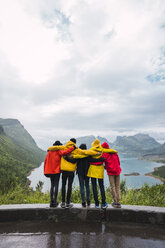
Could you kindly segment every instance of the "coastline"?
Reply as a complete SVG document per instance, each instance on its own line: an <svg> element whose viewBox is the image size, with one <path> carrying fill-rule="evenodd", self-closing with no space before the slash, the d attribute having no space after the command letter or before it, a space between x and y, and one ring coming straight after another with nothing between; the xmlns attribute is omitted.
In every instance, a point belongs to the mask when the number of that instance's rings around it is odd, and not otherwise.
<svg viewBox="0 0 165 248"><path fill-rule="evenodd" d="M159 180L164 183L165 183L165 179L164 178L151 174L154 172L148 172L150 173L146 173L145 176L153 177L154 178ZM160 167L156 167L155 166L154 171L158 170L156 169Z"/></svg>
<svg viewBox="0 0 165 248"><path fill-rule="evenodd" d="M27 175L27 179L31 174L36 168L33 168Z"/></svg>
<svg viewBox="0 0 165 248"><path fill-rule="evenodd" d="M28 172L27 177L27 185L29 188L31 184L31 180L29 178L32 172L42 164L42 162L39 166L32 169Z"/></svg>

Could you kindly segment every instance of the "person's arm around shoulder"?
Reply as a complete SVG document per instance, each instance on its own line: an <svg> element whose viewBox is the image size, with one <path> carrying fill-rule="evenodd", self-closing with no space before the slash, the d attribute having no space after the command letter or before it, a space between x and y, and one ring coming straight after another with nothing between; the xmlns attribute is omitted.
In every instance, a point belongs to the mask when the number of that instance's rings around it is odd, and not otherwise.
<svg viewBox="0 0 165 248"><path fill-rule="evenodd" d="M66 155L76 149L76 146L72 146L72 147L65 150L59 150L58 152L60 156L62 156Z"/></svg>
<svg viewBox="0 0 165 248"><path fill-rule="evenodd" d="M74 164L75 162L76 164L77 160L70 156L63 156L64 159L69 162Z"/></svg>
<svg viewBox="0 0 165 248"><path fill-rule="evenodd" d="M111 149L103 148L103 153L117 153L119 152L113 149Z"/></svg>
<svg viewBox="0 0 165 248"><path fill-rule="evenodd" d="M88 160L88 162L93 164L94 162L94 165L99 166L101 166L105 160L106 159L102 157L95 159L97 158L89 157Z"/></svg>

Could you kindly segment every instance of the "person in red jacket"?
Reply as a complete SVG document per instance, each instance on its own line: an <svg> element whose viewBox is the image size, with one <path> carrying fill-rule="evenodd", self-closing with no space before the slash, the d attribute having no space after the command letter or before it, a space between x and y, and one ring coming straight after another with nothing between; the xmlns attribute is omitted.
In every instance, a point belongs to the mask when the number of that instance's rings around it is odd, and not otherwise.
<svg viewBox="0 0 165 248"><path fill-rule="evenodd" d="M107 172L109 179L111 190L113 201L111 205L114 207L121 208L120 199L120 176L121 170L120 165L120 161L119 157L117 153L103 153L102 157L106 158L105 159L104 164L105 162L105 168ZM101 146L104 148L108 148L109 150L109 146L105 141Z"/></svg>
<svg viewBox="0 0 165 248"><path fill-rule="evenodd" d="M51 183L50 194L50 207L57 207L58 205L57 199L59 182L60 176L60 171L61 157L73 151L76 147L73 146L73 147L63 150L52 151L48 151L47 155L44 162L44 174L45 176L50 178ZM56 141L53 145L54 146L62 145L60 141Z"/></svg>

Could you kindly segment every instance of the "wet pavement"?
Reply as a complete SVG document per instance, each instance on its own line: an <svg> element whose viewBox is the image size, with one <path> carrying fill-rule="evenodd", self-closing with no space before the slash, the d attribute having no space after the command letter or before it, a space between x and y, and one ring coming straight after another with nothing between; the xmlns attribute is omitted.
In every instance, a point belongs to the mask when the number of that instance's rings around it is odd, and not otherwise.
<svg viewBox="0 0 165 248"><path fill-rule="evenodd" d="M106 247L115 248L140 248L138 247L147 248L165 248L165 226L147 225L141 225L113 223L68 223L63 222L59 223L44 221L26 221L22 222L10 222L0 223L0 248L32 248L30 247L39 248L85 248L103 248L108 248Z"/></svg>

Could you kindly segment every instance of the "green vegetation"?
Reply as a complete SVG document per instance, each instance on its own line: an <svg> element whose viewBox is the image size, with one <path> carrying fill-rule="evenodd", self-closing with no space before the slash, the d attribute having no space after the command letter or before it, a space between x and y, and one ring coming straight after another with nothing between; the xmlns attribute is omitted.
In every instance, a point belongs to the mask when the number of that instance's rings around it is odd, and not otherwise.
<svg viewBox="0 0 165 248"><path fill-rule="evenodd" d="M27 150L20 146L16 145L5 135L1 134L0 137L0 192L5 193L16 186L18 182L22 184L22 185L26 185L27 183L27 175L32 169L36 167L43 161L42 157L39 159L35 157L35 154L31 153Z"/></svg>
<svg viewBox="0 0 165 248"><path fill-rule="evenodd" d="M33 168L35 168L40 165L43 161L45 157L45 152L38 148L31 137L31 148L30 145L30 136L24 128L16 120L17 128L14 121L14 128L11 121L4 122L5 126L0 125L0 190L1 194L7 193L9 191L15 188L18 183L24 187L28 185L27 176ZM7 123L10 124L10 128L11 136L4 131L5 128L7 128ZM20 141L21 139L21 132L27 135L22 139L22 145ZM26 137L28 137L27 142L28 145L26 145ZM0 119L0 123L1 123L3 119ZM19 129L23 131L18 132ZM17 139L18 136L18 141Z"/></svg>
<svg viewBox="0 0 165 248"><path fill-rule="evenodd" d="M127 189L125 185L125 181L121 181L121 204L132 205L139 205L154 206L165 207L165 185L158 185L150 187L146 184L145 184L139 189ZM36 192L30 188L20 186L22 185L18 185L13 189L12 189L6 194L0 194L0 204L20 204L45 203L49 203L50 199L49 192L45 193L41 193L42 187L42 182L39 182L36 188ZM73 188L72 197L71 196L71 201L75 203L81 203L81 198L80 194L79 187L75 187L77 188ZM110 192L110 188L106 188L106 194L107 202L110 204L112 201L111 193ZM61 192L59 192L58 199L59 202L61 202ZM92 189L91 191L91 195L92 203L94 203L93 198ZM101 197L99 193L99 199L101 202Z"/></svg>
<svg viewBox="0 0 165 248"><path fill-rule="evenodd" d="M162 167L155 168L154 172L151 173L152 175L157 177L160 178L164 179L165 182L165 166L160 166Z"/></svg>

